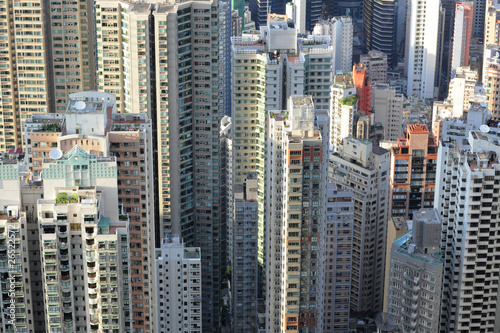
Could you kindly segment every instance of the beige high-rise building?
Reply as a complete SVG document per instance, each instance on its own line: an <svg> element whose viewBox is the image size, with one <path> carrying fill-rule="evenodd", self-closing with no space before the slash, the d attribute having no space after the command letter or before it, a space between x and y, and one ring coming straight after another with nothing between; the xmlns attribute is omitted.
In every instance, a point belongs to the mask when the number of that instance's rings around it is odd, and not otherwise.
<svg viewBox="0 0 500 333"><path fill-rule="evenodd" d="M50 21L51 27L45 31L51 31L48 40L46 53L50 55L47 59L49 86L53 84L55 109L49 111L65 113L66 109L68 96L73 93L95 89L96 74L95 69L95 52L94 35L95 23L94 2L89 0L83 1L72 0L67 1L59 0L50 2Z"/></svg>
<svg viewBox="0 0 500 333"><path fill-rule="evenodd" d="M22 122L34 113L49 112L48 98L47 65L45 55L47 50L44 32L43 10L41 1L17 1L9 0L0 4L0 9L5 15L0 20L0 55L0 77L1 83L0 88L2 96L0 104L0 113L2 117L0 121L0 151L7 151L16 147L23 147L23 133Z"/></svg>
<svg viewBox="0 0 500 333"><path fill-rule="evenodd" d="M154 218L153 191L154 182L153 168L152 125L146 114L116 114L115 96L106 93L90 91L70 95L66 114L34 114L25 124L26 138L26 160L30 168L33 182L38 185L42 180L46 182L47 174L42 175L45 160L50 157L50 152L58 148L62 153L66 153L78 145L87 152L100 157L116 156L118 172L118 197L121 215L129 214L130 219L129 223L130 245L131 295L132 299L129 306L132 310L135 328L141 329L147 326L152 315L151 307L154 302L154 284L148 281L153 271L153 257L155 246Z"/></svg>
<svg viewBox="0 0 500 333"><path fill-rule="evenodd" d="M37 208L42 272L46 332L76 332L81 331L94 332L115 331L132 332L130 304L130 245L128 240L129 216L118 212L117 165L115 157L99 157L87 153L78 144L60 159L47 159L43 166L44 178L44 199L39 199Z"/></svg>
<svg viewBox="0 0 500 333"><path fill-rule="evenodd" d="M335 182L339 189L352 190L353 194L354 208L353 251L351 277L351 310L355 312L371 311L377 313L382 311L383 306L386 239L389 202L389 186L390 154L387 150L374 146L370 141L360 140L349 137L344 139L338 153L330 155L328 175L330 182Z"/></svg>
<svg viewBox="0 0 500 333"><path fill-rule="evenodd" d="M266 277L268 303L266 332L316 332L317 327L323 321L323 297L324 275L322 246L324 242L326 202L327 139L323 139L321 131L315 124L312 98L308 96L292 96L289 101L289 113L279 112L269 114L268 152L269 156L268 173L268 210L267 242L269 246L268 264Z"/></svg>
<svg viewBox="0 0 500 333"><path fill-rule="evenodd" d="M0 37L3 42L0 45L0 74L2 99L0 105L0 151L7 151L15 147L22 148L24 144L24 121L34 113L65 112L67 96L71 93L95 88L94 49L94 24L93 1L50 1L46 3L36 0L9 0L0 4L0 9L4 14L0 20Z"/></svg>

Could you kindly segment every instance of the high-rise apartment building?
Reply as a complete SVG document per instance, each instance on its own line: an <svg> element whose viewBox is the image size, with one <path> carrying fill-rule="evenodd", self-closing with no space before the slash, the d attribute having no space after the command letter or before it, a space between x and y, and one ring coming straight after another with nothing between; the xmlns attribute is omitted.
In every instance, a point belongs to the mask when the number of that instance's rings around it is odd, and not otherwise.
<svg viewBox="0 0 500 333"><path fill-rule="evenodd" d="M96 82L95 51L95 20L94 3L90 1L50 1L50 27L46 29L46 33L50 32L50 37L47 41L46 53L53 55L47 57L48 73L48 84L53 90L53 95L55 110L49 111L65 113L66 109L68 96L73 93L95 89Z"/></svg>
<svg viewBox="0 0 500 333"><path fill-rule="evenodd" d="M413 224L413 229L395 240L390 251L389 272L389 287L387 303L387 312L399 320L400 327L405 331L412 331L434 333L439 332L439 312L442 288L443 263L440 250L440 239L441 223L435 209L423 209L414 213Z"/></svg>
<svg viewBox="0 0 500 333"><path fill-rule="evenodd" d="M478 80L478 73L472 70L468 67L458 67L456 70L455 75L450 81L448 93L448 101L453 104L453 117L460 117L469 109L471 96L475 93L475 87Z"/></svg>
<svg viewBox="0 0 500 333"><path fill-rule="evenodd" d="M201 319L202 317L201 302L202 295L201 268L201 257L200 248L192 247L186 247L178 236L164 238L161 248L156 249L155 262L155 289L157 293L157 300L155 321L156 332L177 332L202 333Z"/></svg>
<svg viewBox="0 0 500 333"><path fill-rule="evenodd" d="M50 150L58 149L65 154L77 145L89 153L104 157L111 156L116 157L118 172L117 176L118 196L121 212L130 216L129 226L130 242L131 295L132 313L135 327L145 328L149 323L152 313L151 307L154 302L154 286L148 280L152 273L155 234L153 193L153 147L148 144L152 141L152 125L146 114L117 114L115 96L111 94L99 92L83 92L70 95L66 114L46 114L34 115L25 123L26 141L26 160L30 168L33 179L36 183L43 180L42 174L44 159L50 157Z"/></svg>
<svg viewBox="0 0 500 333"><path fill-rule="evenodd" d="M435 139L430 133L426 125L422 124L407 125L406 136L404 139L397 139L398 145L391 148L391 172L390 179L391 185L390 189L391 193L390 198L390 214L393 216L402 216L406 219L412 219L414 212L420 209L432 208L434 203L434 189L436 180L437 158L437 153L438 145Z"/></svg>
<svg viewBox="0 0 500 333"><path fill-rule="evenodd" d="M226 231L222 236L223 241L221 248L225 255L224 261L230 265L232 258L232 241L233 213L233 175L232 164L233 160L232 145L233 136L232 133L232 119L225 115L220 122L220 183L221 187L219 192L220 196L220 217L223 225L222 229Z"/></svg>
<svg viewBox="0 0 500 333"><path fill-rule="evenodd" d="M351 310L355 312L362 312L369 311L377 313L382 310L384 291L384 280L386 240L386 226L389 214L389 185L390 155L389 151L375 146L369 141L362 141L349 137L343 139L338 151L330 156L329 163L329 181L336 183L339 189L353 191L354 219L351 279Z"/></svg>
<svg viewBox="0 0 500 333"><path fill-rule="evenodd" d="M99 88L117 95L117 108L119 112L149 112L156 134L156 141L153 145L158 152L156 167L158 171L157 188L159 221L156 234L156 246L160 247L160 240L170 233L179 235L187 246L198 246L202 249L203 299L203 332L212 332L219 322L219 297L220 277L225 271L225 262L221 262L220 238L222 233L219 206L219 138L218 123L224 112L220 107L219 83L224 80L219 77L219 14L218 1L170 1L166 3L135 3L103 0L96 2L98 57Z"/></svg>
<svg viewBox="0 0 500 333"><path fill-rule="evenodd" d="M325 208L327 139L323 140L321 131L315 124L312 98L308 96L291 96L289 103L289 113L269 113L268 152L269 156L268 173L268 236L267 289L267 332L314 332L323 319L323 293L324 277L321 265L323 254L320 249L324 240L324 214Z"/></svg>
<svg viewBox="0 0 500 333"><path fill-rule="evenodd" d="M496 120L500 120L500 103L497 96L500 95L500 93L497 88L496 88L500 81L500 63L495 63L491 62L488 66L485 73L485 83L484 88L486 91L486 103L488 107L492 114L492 117Z"/></svg>
<svg viewBox="0 0 500 333"><path fill-rule="evenodd" d="M34 331L33 291L30 287L30 272L29 261L30 253L25 243L28 233L26 212L22 210L19 162L16 155L1 154L0 159L0 283L2 290L0 297L2 304L2 312L0 316L0 331L8 333L26 332Z"/></svg>
<svg viewBox="0 0 500 333"><path fill-rule="evenodd" d="M88 1L51 1L44 3L37 1L20 2L16 1L7 1L1 5L5 14L0 20L3 54L1 67L2 93L0 129L0 151L7 151L16 147L21 148L24 144L23 122L35 113L65 112L67 94L95 88L95 57L93 4Z"/></svg>
<svg viewBox="0 0 500 333"><path fill-rule="evenodd" d="M386 54L388 63L392 67L397 65L397 47L396 43L398 12L398 0L364 0L363 24L364 46L365 52L374 51L380 51Z"/></svg>
<svg viewBox="0 0 500 333"><path fill-rule="evenodd" d="M339 17L333 17L327 20L322 20L315 25L313 32L316 35L329 35L332 41L333 55L333 59L332 63L334 72L339 71L346 73L350 71L352 64L353 42L353 25L352 18L348 16L343 16Z"/></svg>
<svg viewBox="0 0 500 333"><path fill-rule="evenodd" d="M267 26L260 26L260 33L249 33L242 37L233 37L232 84L233 88L232 115L233 186L243 185L248 172L257 172L257 198L259 210L258 237L259 261L262 268L264 259L264 222L265 162L266 158L265 145L266 137L265 130L267 113L285 109L289 95L310 94L316 107L328 110L330 103L329 93L332 79L332 49L329 36L321 36L299 37L295 28L290 27L284 16L273 14ZM264 285L259 288L262 299Z"/></svg>
<svg viewBox="0 0 500 333"><path fill-rule="evenodd" d="M345 333L349 332L350 295L351 283L352 252L353 238L353 221L354 217L353 200L353 192L346 190L339 190L335 183L328 183L327 188L326 217L326 227L325 242L323 246L325 258L325 273L323 315L323 322L320 331L325 332L332 332Z"/></svg>
<svg viewBox="0 0 500 333"><path fill-rule="evenodd" d="M385 53L380 51L372 50L365 54L360 56L360 62L363 66L367 68L367 77L371 85L378 83L387 83L388 57Z"/></svg>
<svg viewBox="0 0 500 333"><path fill-rule="evenodd" d="M44 179L44 199L38 199L38 220L43 281L44 305L47 332L106 331L122 330L126 332L132 332L130 300L130 267L127 214L118 215L118 200L116 159L112 157L100 157L86 153L80 146L76 145L68 153L59 158L46 160L43 167Z"/></svg>
<svg viewBox="0 0 500 333"><path fill-rule="evenodd" d="M258 316L258 302L257 295L259 275L258 246L258 210L257 191L258 181L256 172L251 172L247 174L245 182L241 185L234 186L234 211L232 227L232 239L229 240L232 244L233 251L231 260L232 272L231 282L232 294L232 324L234 328L234 332L258 332L259 325Z"/></svg>
<svg viewBox="0 0 500 333"><path fill-rule="evenodd" d="M440 24L435 24L440 22L440 1L428 0L411 0L408 4L407 28L405 59L405 73L408 78L407 91L407 96L415 96L421 99L429 99L434 97L434 90L436 67L439 63L438 50L438 33Z"/></svg>
<svg viewBox="0 0 500 333"><path fill-rule="evenodd" d="M435 207L442 222L441 251L444 262L443 289L441 304L440 330L450 332L471 332L475 331L494 332L500 330L500 321L498 315L498 294L500 265L498 255L500 248L495 240L500 228L498 213L498 201L500 166L498 159L500 152L495 128L491 128L490 133L483 129L468 131L466 139L454 141L441 141L438 156L438 165L435 200Z"/></svg>
<svg viewBox="0 0 500 333"><path fill-rule="evenodd" d="M231 116L231 45L232 27L231 4L229 0L219 1L219 111L222 117L224 115Z"/></svg>
<svg viewBox="0 0 500 333"><path fill-rule="evenodd" d="M383 130L383 134L384 140L390 140L395 141L402 136L403 117L402 112L404 103L404 99L403 95L396 92L396 89L387 84L376 83L376 84L371 85L372 101L372 108L374 116L374 122L382 124Z"/></svg>
<svg viewBox="0 0 500 333"><path fill-rule="evenodd" d="M10 149L23 146L23 133L22 122L32 114L49 112L49 85L47 77L47 60L45 56L48 40L46 40L42 2L36 1L19 2L15 1L7 1L0 6L5 14L0 21L2 42L0 46L2 54L0 68L2 68L0 76L1 81L2 99L0 107L2 116L0 132L0 151L9 151Z"/></svg>
<svg viewBox="0 0 500 333"><path fill-rule="evenodd" d="M483 43L484 47L483 56L483 69L481 74L480 72L480 76L484 84L485 81L485 76L486 70L488 63L487 59L491 57L492 53L487 49L490 47L497 47L499 43L500 33L500 8L497 1L491 1L491 0L487 2L485 13Z"/></svg>
<svg viewBox="0 0 500 333"><path fill-rule="evenodd" d="M455 8L454 30L453 37L453 43L451 49L451 62L449 78L454 77L458 68L464 66L469 66L469 57L470 43L472 35L473 17L474 6L472 2L466 1L461 1L456 3Z"/></svg>
<svg viewBox="0 0 500 333"><path fill-rule="evenodd" d="M329 144L333 146L334 151L337 151L344 138L353 135L355 126L358 118L358 104L359 96L353 83L351 73L347 73L345 74L338 74L334 76L334 83L331 89L331 101L332 105L330 109L330 137Z"/></svg>

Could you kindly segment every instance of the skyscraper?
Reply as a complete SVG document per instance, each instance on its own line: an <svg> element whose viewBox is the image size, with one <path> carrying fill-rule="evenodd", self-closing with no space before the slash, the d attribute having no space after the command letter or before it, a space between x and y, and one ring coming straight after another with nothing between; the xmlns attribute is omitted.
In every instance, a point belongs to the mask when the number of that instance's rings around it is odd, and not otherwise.
<svg viewBox="0 0 500 333"><path fill-rule="evenodd" d="M286 5L291 7L293 14L290 18L294 22L297 29L299 33L311 33L316 23L320 20L321 14L321 8L322 4L320 0L294 0Z"/></svg>
<svg viewBox="0 0 500 333"><path fill-rule="evenodd" d="M362 63L367 70L367 77L371 84L380 83L387 83L388 60L388 56L384 53L379 51L369 51L368 54L360 55L360 63Z"/></svg>
<svg viewBox="0 0 500 333"><path fill-rule="evenodd" d="M48 69L48 84L51 89L50 93L55 95L50 97L55 101L51 107L56 107L50 112L65 112L66 110L68 96L73 93L95 89L96 84L95 41L95 14L93 1L50 1L50 20L44 18L47 26L50 21L50 26L45 29L45 33L50 33L46 41L46 52Z"/></svg>
<svg viewBox="0 0 500 333"><path fill-rule="evenodd" d="M365 52L372 51L381 51L387 55L388 63L390 67L397 65L397 53L396 44L397 26L398 0L365 0L364 4L363 27L364 43Z"/></svg>
<svg viewBox="0 0 500 333"><path fill-rule="evenodd" d="M283 15L286 14L286 0L249 0L249 9L252 14L251 20L255 22L257 30L261 26L267 25L268 20L267 13L279 14Z"/></svg>
<svg viewBox="0 0 500 333"><path fill-rule="evenodd" d="M327 161L327 141L315 123L312 98L308 96L290 96L288 113L269 113L268 155L272 156L268 165L268 174L270 178L268 185L268 240L267 287L268 299L267 332L296 332L300 329L305 332L314 332L323 319L323 293L324 277L321 265L324 255L320 249L324 240L324 222Z"/></svg>
<svg viewBox="0 0 500 333"><path fill-rule="evenodd" d="M353 25L352 18L347 16L341 17L334 17L327 20L323 20L317 23L313 30L313 34L318 35L329 35L332 41L333 53L333 66L334 72L339 71L346 73L350 71L352 64L353 42Z"/></svg>
<svg viewBox="0 0 500 333"><path fill-rule="evenodd" d="M431 208L414 212L413 230L399 237L391 244L389 266L389 283L387 312L400 320L400 326L406 331L414 330L428 332L439 332L439 319L437 310L441 305L441 299L443 267L443 262L440 251L440 239L441 223L436 211Z"/></svg>
<svg viewBox="0 0 500 333"><path fill-rule="evenodd" d="M202 333L201 318L202 318L201 305L202 294L201 269L201 257L200 248L192 247L186 247L177 236L165 238L162 242L162 247L155 250L155 289L158 294L158 300L156 308L155 323L155 328L156 332L180 331L194 333Z"/></svg>
<svg viewBox="0 0 500 333"><path fill-rule="evenodd" d="M121 214L127 214L131 217L129 223L130 245L131 249L130 256L132 309L143 309L134 311L136 327L147 325L152 314L150 307L154 302L153 285L147 281L153 270L153 262L155 226L148 221L155 221L153 179L153 147L149 144L152 140L152 124L146 114L116 114L116 103L114 94L91 91L70 94L66 114L43 114L33 115L25 124L27 154L26 158L35 182L45 181L42 172L45 158L49 157L50 151L56 148L67 154L76 144L89 153L104 157L115 156L117 163L117 188Z"/></svg>
<svg viewBox="0 0 500 333"><path fill-rule="evenodd" d="M0 151L7 151L16 147L23 147L23 132L22 123L32 114L49 112L49 97L48 68L45 53L48 41L46 40L42 2L38 1L19 2L15 1L5 1L0 7L5 14L0 21L1 30L0 34L3 41L0 46L2 67L0 75L2 82L1 86L2 98L0 109L2 127L0 131ZM16 11L22 6L30 9L23 9L21 13Z"/></svg>
<svg viewBox="0 0 500 333"><path fill-rule="evenodd" d="M393 216L402 216L406 219L412 219L414 212L420 209L429 208L433 208L434 189L436 178L436 174L437 144L435 138L430 134L426 125L418 124L407 125L406 136L404 139L397 139L398 145L391 148L391 171L390 179L391 185L390 189L391 193L390 198L390 214Z"/></svg>
<svg viewBox="0 0 500 333"><path fill-rule="evenodd" d="M101 0L96 3L98 56L99 88L117 95L117 108L119 112L148 112L153 122L156 138L152 148L158 151L156 166L157 170L158 222L156 228L156 246L160 247L160 240L167 234L178 234L187 246L196 246L202 248L203 300L203 332L212 332L219 322L219 303L220 275L225 272L225 262L221 262L220 238L222 234L219 207L219 138L218 123L222 116L219 101L219 83L225 80L219 79L219 10L217 1L198 2L194 1L158 3L135 3Z"/></svg>
<svg viewBox="0 0 500 333"><path fill-rule="evenodd" d="M349 329L350 299L351 281L352 254L353 238L353 223L354 213L352 192L347 190L339 190L335 183L328 183L327 187L326 220L326 229L325 242L323 248L325 251L325 274L323 315L322 332L330 332L347 333Z"/></svg>
<svg viewBox="0 0 500 333"><path fill-rule="evenodd" d="M449 77L452 78L455 74L458 67L469 66L469 55L470 43L472 35L473 15L473 2L462 1L456 3L455 10L454 30L453 37L453 45L451 49L451 64Z"/></svg>
<svg viewBox="0 0 500 333"><path fill-rule="evenodd" d="M489 134L484 130L473 130L466 132L466 138L454 141L441 141L438 156L438 165L435 200L435 208L438 212L442 223L441 244L441 251L444 263L443 287L440 324L442 330L449 332L481 331L494 332L500 329L500 321L498 317L498 302L499 270L500 266L498 255L500 249L495 239L500 230L498 211L498 199L500 167L498 160L500 149L496 136L496 129L492 128Z"/></svg>
<svg viewBox="0 0 500 333"><path fill-rule="evenodd" d="M38 200L38 220L42 266L44 305L47 332L73 331L112 330L121 329L126 332L131 332L129 249L127 215L118 215L117 176L116 161L114 157L101 158L87 153L76 144L69 152L58 159L48 161L43 165L44 179L44 199Z"/></svg>
<svg viewBox="0 0 500 333"><path fill-rule="evenodd" d="M0 159L0 283L2 287L0 298L2 305L2 312L0 316L0 331L8 333L33 330L34 315L33 308L33 291L30 287L30 253L25 242L28 233L26 212L22 210L19 161L16 155L1 154Z"/></svg>
<svg viewBox="0 0 500 333"><path fill-rule="evenodd" d="M411 0L409 4L406 29L407 34L406 38L405 67L405 73L408 77L407 96L415 96L421 99L428 99L434 97L434 90L436 67L439 63L438 50L438 31L440 19L440 1L428 0L421 1Z"/></svg>
<svg viewBox="0 0 500 333"><path fill-rule="evenodd" d="M94 28L95 24L92 3L88 1L51 1L44 3L40 1L24 1L10 0L0 5L4 14L0 20L2 44L0 48L2 52L1 64L2 96L0 111L3 117L0 121L0 151L7 151L15 147L23 148L23 123L33 113L64 112L66 107L66 98L71 93L84 90L95 89L95 59Z"/></svg>
<svg viewBox="0 0 500 333"><path fill-rule="evenodd" d="M363 312L368 311L377 313L382 310L384 293L384 277L387 224L389 203L389 183L390 155L389 151L375 146L369 141L363 141L349 137L343 139L338 151L330 156L328 174L330 182L336 183L338 188L344 190L349 190L353 191L354 211L353 254L351 276L351 310L355 312Z"/></svg>
<svg viewBox="0 0 500 333"><path fill-rule="evenodd" d="M403 108L404 98L402 94L397 93L395 88L390 87L388 84L377 83L371 86L372 91L372 102L374 118L374 123L381 123L383 128L383 134L384 140L391 140L395 141L402 136L403 127L402 129L403 118L402 112Z"/></svg>

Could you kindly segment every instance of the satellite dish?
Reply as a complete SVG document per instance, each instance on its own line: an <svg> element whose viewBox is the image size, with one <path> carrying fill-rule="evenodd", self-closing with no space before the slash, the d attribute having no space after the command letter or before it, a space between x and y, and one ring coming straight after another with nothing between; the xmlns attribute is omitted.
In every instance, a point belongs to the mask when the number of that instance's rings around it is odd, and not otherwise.
<svg viewBox="0 0 500 333"><path fill-rule="evenodd" d="M490 130L489 126L484 124L479 127L479 128L482 133L488 133Z"/></svg>
<svg viewBox="0 0 500 333"><path fill-rule="evenodd" d="M56 160L60 159L63 155L62 151L59 149L55 148L49 152L49 157Z"/></svg>
<svg viewBox="0 0 500 333"><path fill-rule="evenodd" d="M87 104L83 101L77 101L74 105L75 109L80 110L81 110L85 109L86 105Z"/></svg>

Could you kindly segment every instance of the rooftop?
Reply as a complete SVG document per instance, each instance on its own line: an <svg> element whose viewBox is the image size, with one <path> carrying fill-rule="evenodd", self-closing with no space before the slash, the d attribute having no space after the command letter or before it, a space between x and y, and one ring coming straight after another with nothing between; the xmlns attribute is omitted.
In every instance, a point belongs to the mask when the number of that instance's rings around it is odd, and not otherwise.
<svg viewBox="0 0 500 333"><path fill-rule="evenodd" d="M410 231L397 238L394 243L401 246L397 250L397 252L410 258L429 264L438 266L443 264L443 260L441 258L441 252L437 252L429 254L425 254L418 251L415 246L412 242L412 231Z"/></svg>

